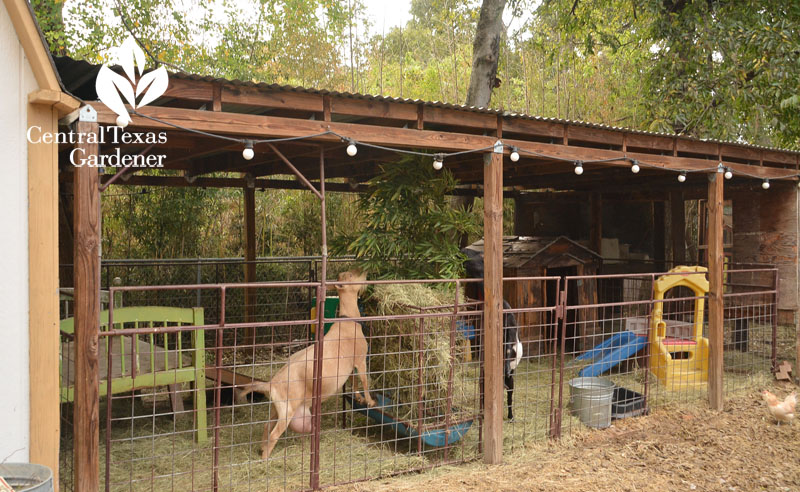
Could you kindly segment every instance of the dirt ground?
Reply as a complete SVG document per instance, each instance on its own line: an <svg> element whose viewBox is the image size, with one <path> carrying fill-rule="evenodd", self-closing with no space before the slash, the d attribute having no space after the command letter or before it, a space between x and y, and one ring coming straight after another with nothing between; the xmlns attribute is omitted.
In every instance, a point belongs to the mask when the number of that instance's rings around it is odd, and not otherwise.
<svg viewBox="0 0 800 492"><path fill-rule="evenodd" d="M649 416L618 421L609 429L588 431L558 443L544 443L507 455L503 465L491 467L478 463L438 468L426 474L405 475L380 481L367 482L329 490L384 491L431 491L444 492L468 490L493 491L596 491L600 492L655 491L800 491L800 421L790 425L775 425L757 390L727 399L723 413L718 413L705 406L657 411ZM791 385L769 388L781 398L794 389Z"/></svg>

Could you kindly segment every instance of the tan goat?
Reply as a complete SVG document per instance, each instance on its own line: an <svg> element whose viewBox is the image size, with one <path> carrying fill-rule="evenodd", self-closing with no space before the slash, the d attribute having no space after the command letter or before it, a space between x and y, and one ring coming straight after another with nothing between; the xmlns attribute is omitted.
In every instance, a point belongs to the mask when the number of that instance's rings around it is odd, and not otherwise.
<svg viewBox="0 0 800 492"><path fill-rule="evenodd" d="M237 401L244 401L247 394L254 392L269 394L271 400L269 421L265 425L261 447L262 459L267 459L287 427L296 432L311 433L311 412L313 389L313 368L315 356L315 343L290 356L286 365L267 383L260 382L249 385L237 394ZM376 404L369 394L366 367L367 343L360 324L350 321L335 322L324 336L321 393L322 402L339 392L355 367L364 391L363 398L357 391L353 377L353 388L356 400L371 407ZM333 284L339 294L339 318L353 318L361 316L357 304L358 294L365 286ZM349 271L339 275L339 282L360 282L366 280L366 274Z"/></svg>

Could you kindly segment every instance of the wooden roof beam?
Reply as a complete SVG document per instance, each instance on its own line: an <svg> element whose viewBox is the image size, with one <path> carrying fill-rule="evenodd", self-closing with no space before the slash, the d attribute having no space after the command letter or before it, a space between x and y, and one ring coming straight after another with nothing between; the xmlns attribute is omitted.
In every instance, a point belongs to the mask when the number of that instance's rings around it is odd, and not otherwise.
<svg viewBox="0 0 800 492"><path fill-rule="evenodd" d="M425 148L436 151L450 152L491 147L497 138L488 136L385 127L251 115L157 107L146 107L139 110L145 114L193 129L232 135L245 135L258 138L293 137L324 132L330 130L358 141L401 148ZM564 159L586 161L629 158L637 159L651 166L669 169L707 170L715 165L716 160L678 157L611 150L577 147L504 139L504 143L520 148L524 152L534 152ZM761 178L778 179L786 176L787 170L725 162L735 173L737 168ZM170 128L170 125L139 117L134 115L131 128ZM101 107L98 111L98 118L101 123L112 125L116 118L113 112ZM314 136L315 141L339 141L339 137L335 135ZM609 165L629 166L629 162L621 161Z"/></svg>

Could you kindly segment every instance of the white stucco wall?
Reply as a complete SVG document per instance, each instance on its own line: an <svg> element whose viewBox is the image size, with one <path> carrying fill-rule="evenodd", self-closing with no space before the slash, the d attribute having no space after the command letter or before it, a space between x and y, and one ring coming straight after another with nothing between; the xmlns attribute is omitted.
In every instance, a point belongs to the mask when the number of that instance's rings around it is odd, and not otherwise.
<svg viewBox="0 0 800 492"><path fill-rule="evenodd" d="M3 240L0 250L0 461L27 462L29 455L29 392L28 277L27 144L26 140L27 118L27 95L38 87L4 5L0 3L0 236Z"/></svg>

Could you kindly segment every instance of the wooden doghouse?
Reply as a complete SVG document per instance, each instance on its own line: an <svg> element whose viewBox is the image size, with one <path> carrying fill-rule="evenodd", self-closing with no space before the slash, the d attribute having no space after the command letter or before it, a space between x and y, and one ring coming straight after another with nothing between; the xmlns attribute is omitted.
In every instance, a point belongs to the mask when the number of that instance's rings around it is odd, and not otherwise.
<svg viewBox="0 0 800 492"><path fill-rule="evenodd" d="M503 241L504 284L503 296L512 308L521 308L555 306L558 298L556 280L509 280L515 278L552 276L563 277L558 289L564 291L564 277L573 276L596 275L602 262L601 256L583 245L564 236L553 237L504 236ZM561 327L556 327L551 313L516 313L520 331L520 336L526 355L551 353L553 341L560 339ZM582 308L568 311L566 347L566 352L580 351L594 340L586 338L594 335L595 308ZM595 278L571 280L567 294L567 302L570 306L597 304L597 283ZM483 253L483 239L468 247Z"/></svg>

